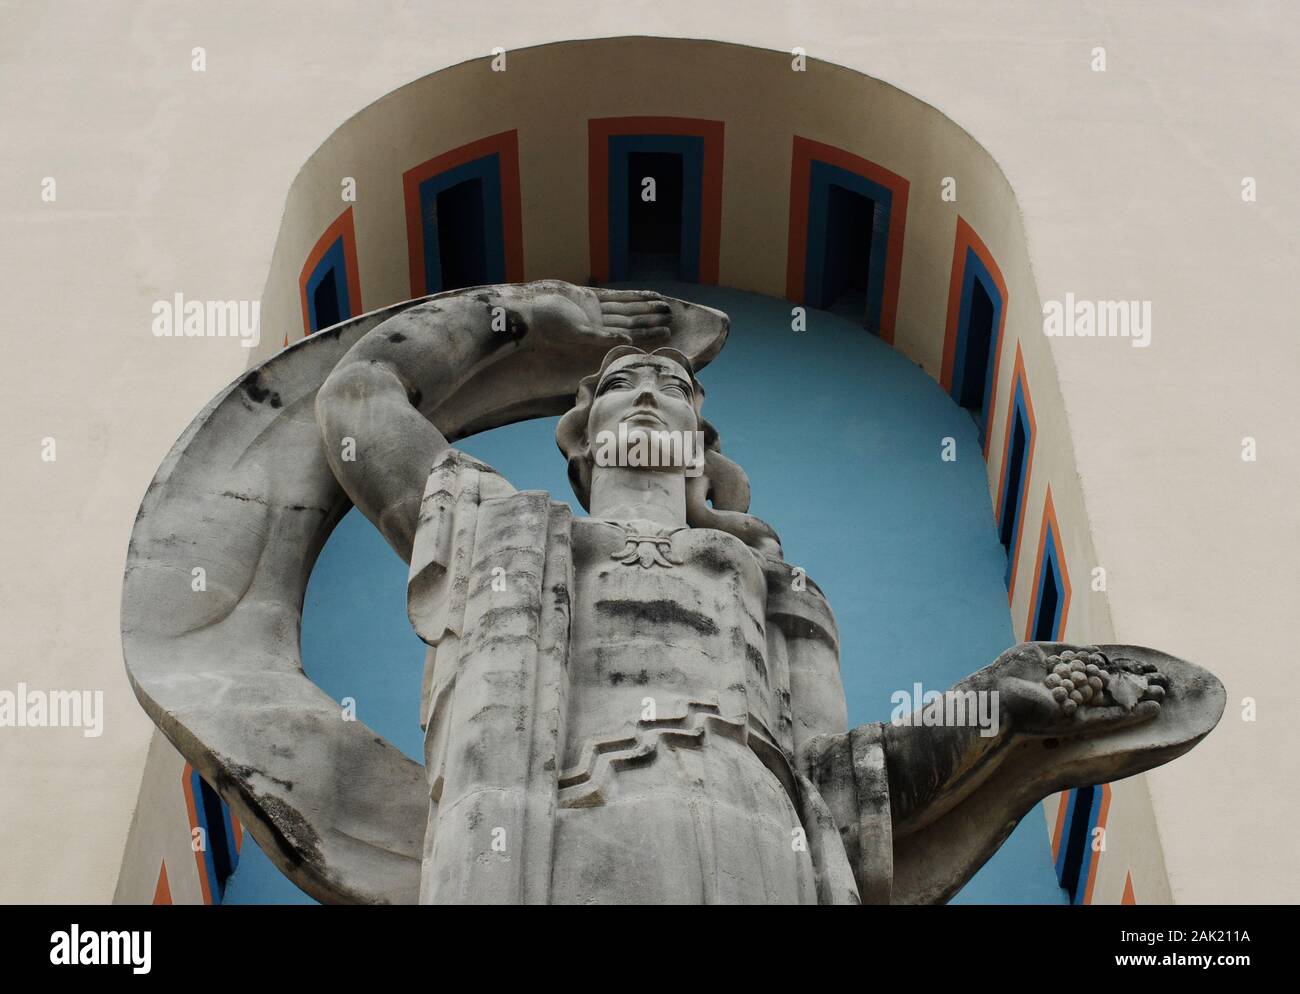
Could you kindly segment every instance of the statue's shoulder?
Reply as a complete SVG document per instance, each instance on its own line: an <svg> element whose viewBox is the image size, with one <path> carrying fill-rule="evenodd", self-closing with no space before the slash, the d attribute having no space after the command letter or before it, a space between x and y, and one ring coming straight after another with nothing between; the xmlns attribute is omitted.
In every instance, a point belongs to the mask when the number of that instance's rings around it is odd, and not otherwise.
<svg viewBox="0 0 1300 994"><path fill-rule="evenodd" d="M482 505L487 501L513 497L518 492L490 465L451 447L439 456L429 472L421 500L408 574L408 616L418 635L433 645L447 629L459 630L454 619L462 615Z"/></svg>
<svg viewBox="0 0 1300 994"><path fill-rule="evenodd" d="M512 495L516 490L501 474L488 464L454 447L441 454L432 467L425 487L424 503L437 507L445 503L440 499L446 496L454 501L463 494L479 500Z"/></svg>

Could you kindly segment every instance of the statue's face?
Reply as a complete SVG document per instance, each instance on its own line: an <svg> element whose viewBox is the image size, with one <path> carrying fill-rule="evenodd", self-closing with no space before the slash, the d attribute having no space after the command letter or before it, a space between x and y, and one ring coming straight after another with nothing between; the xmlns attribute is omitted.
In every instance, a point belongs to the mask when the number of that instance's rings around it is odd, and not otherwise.
<svg viewBox="0 0 1300 994"><path fill-rule="evenodd" d="M691 378L681 366L667 357L639 354L622 357L610 364L599 382L588 419L588 440L595 445L602 432L618 433L620 425L626 425L627 437L646 432L695 432L698 428Z"/></svg>

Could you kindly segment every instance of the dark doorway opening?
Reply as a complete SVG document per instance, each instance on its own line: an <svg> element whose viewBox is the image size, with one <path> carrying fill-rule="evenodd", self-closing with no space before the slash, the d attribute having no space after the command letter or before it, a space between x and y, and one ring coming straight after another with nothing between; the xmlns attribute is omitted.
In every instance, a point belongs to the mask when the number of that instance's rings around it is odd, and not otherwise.
<svg viewBox="0 0 1300 994"><path fill-rule="evenodd" d="M860 323L866 320L867 300L875 204L870 198L835 184L829 184L822 291L821 296L823 307L839 315Z"/></svg>
<svg viewBox="0 0 1300 994"><path fill-rule="evenodd" d="M979 279L975 279L967 317L967 325L965 337L966 346L959 405L971 412L983 432L986 386L993 336L994 302Z"/></svg>
<svg viewBox="0 0 1300 994"><path fill-rule="evenodd" d="M212 857L218 893L217 897L223 895L226 883L234 871L232 856L234 851L233 842L228 836L226 817L220 797L205 781L199 778L201 801L207 832L206 848Z"/></svg>
<svg viewBox="0 0 1300 994"><path fill-rule="evenodd" d="M339 303L335 269L330 268L316 286L313 295L313 304L315 320L313 332L333 326L342 320Z"/></svg>
<svg viewBox="0 0 1300 994"><path fill-rule="evenodd" d="M1071 903L1078 903L1080 898L1081 873L1086 849L1089 843L1089 826L1097 787L1091 786L1076 790L1074 797L1074 809L1064 842L1065 852L1060 875L1060 885L1069 894Z"/></svg>
<svg viewBox="0 0 1300 994"><path fill-rule="evenodd" d="M1049 563L1043 562L1042 567L1044 575L1037 607L1037 618L1032 638L1037 641L1053 641L1056 636L1056 615L1059 602L1059 594L1054 573Z"/></svg>
<svg viewBox="0 0 1300 994"><path fill-rule="evenodd" d="M464 180L437 193L436 202L439 260L442 291L488 283L483 184L480 178Z"/></svg>
<svg viewBox="0 0 1300 994"><path fill-rule="evenodd" d="M1026 450L1026 430L1018 410L1014 419L1012 442L1008 464L1006 489L1003 504L1002 518L999 525L1000 540L1010 558L1018 514Z"/></svg>
<svg viewBox="0 0 1300 994"><path fill-rule="evenodd" d="M633 151L628 153L628 272L627 279L660 279L677 280L681 278L683 223L683 156L679 153ZM654 200L644 200L647 179L654 179Z"/></svg>

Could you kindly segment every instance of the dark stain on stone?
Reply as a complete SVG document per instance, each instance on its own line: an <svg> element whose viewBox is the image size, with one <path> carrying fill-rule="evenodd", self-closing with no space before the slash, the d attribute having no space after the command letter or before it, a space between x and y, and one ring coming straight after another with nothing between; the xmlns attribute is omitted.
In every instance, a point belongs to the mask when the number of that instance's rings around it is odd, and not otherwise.
<svg viewBox="0 0 1300 994"><path fill-rule="evenodd" d="M476 781L482 779L485 774L484 760L480 743L476 741L466 744L459 755L464 766L465 777L470 781Z"/></svg>
<svg viewBox="0 0 1300 994"><path fill-rule="evenodd" d="M645 601L632 599L607 599L596 602L596 611L607 615L655 624L674 623L684 625L703 635L717 635L719 630L715 622L705 614L691 610L672 600L658 599Z"/></svg>
<svg viewBox="0 0 1300 994"><path fill-rule="evenodd" d="M513 618L518 617L530 618L531 613L527 606L514 604L486 609L481 616L480 627L485 630L491 630L498 627L504 629ZM504 635L501 637L519 639L520 635ZM480 590L485 588L480 586Z"/></svg>
<svg viewBox="0 0 1300 994"><path fill-rule="evenodd" d="M738 627L733 626L730 630L732 647L738 652L742 652L750 664L762 677L766 682L767 676L766 662L763 652L752 643L747 640L742 630Z"/></svg>
<svg viewBox="0 0 1300 994"><path fill-rule="evenodd" d="M253 371L244 379L241 385L248 397L256 403L261 403L269 396L270 391L260 385L260 371Z"/></svg>
<svg viewBox="0 0 1300 994"><path fill-rule="evenodd" d="M606 677L609 683L614 686L621 686L627 681L636 686L646 686L651 680L648 670L643 669L634 674L618 671L610 671Z"/></svg>
<svg viewBox="0 0 1300 994"><path fill-rule="evenodd" d="M566 584L558 583L552 587L552 592L555 599L555 605L558 607L567 607L570 603L570 598L568 589Z"/></svg>
<svg viewBox="0 0 1300 994"><path fill-rule="evenodd" d="M407 340L407 336L398 331L394 331L387 334L386 339L391 343L397 344Z"/></svg>
<svg viewBox="0 0 1300 994"><path fill-rule="evenodd" d="M509 340L516 341L524 337L528 331L528 326L522 315L511 309L505 308L506 324L505 334Z"/></svg>
<svg viewBox="0 0 1300 994"><path fill-rule="evenodd" d="M472 298L487 307L489 327L494 331L489 345L494 349L519 341L528 333L529 327L523 316L517 311L493 300L488 294L477 294ZM498 308L505 317L505 328L497 328Z"/></svg>
<svg viewBox="0 0 1300 994"><path fill-rule="evenodd" d="M699 565L709 572L715 574L725 574L734 570L734 565L732 561L718 545L709 543L694 551L691 560L693 565Z"/></svg>
<svg viewBox="0 0 1300 994"><path fill-rule="evenodd" d="M237 775L241 783L250 784L254 776L260 776L280 786L287 792L292 791L294 784L290 781L272 776L265 771L248 765L241 765L233 768L233 772Z"/></svg>
<svg viewBox="0 0 1300 994"><path fill-rule="evenodd" d="M417 387L411 387L407 392L407 398L409 403L414 407L419 407L423 399L422 391Z"/></svg>
<svg viewBox="0 0 1300 994"><path fill-rule="evenodd" d="M245 377L241 384L246 395L255 403L260 404L269 399L271 408L279 408L283 405L279 394L261 385L261 372L256 370Z"/></svg>
<svg viewBox="0 0 1300 994"><path fill-rule="evenodd" d="M267 814L273 825L278 828L286 842L285 849L299 856L303 862L316 866L324 866L324 860L320 852L320 838L307 820L295 809L277 797L271 796L264 796L256 799L259 805Z"/></svg>
<svg viewBox="0 0 1300 994"><path fill-rule="evenodd" d="M766 663L762 652L750 643L746 642L744 646L744 650L746 658L763 677L766 681L767 676Z"/></svg>
<svg viewBox="0 0 1300 994"><path fill-rule="evenodd" d="M290 791L293 783L268 776L264 771L246 764L236 764L219 755L215 757L219 765L211 782L221 796L228 801L232 795L238 794L254 809L265 813L263 821L275 836L276 847L296 866L306 864L323 868L325 862L320 851L321 837L299 811L279 797L258 792L251 781L254 776L266 777Z"/></svg>
<svg viewBox="0 0 1300 994"><path fill-rule="evenodd" d="M789 589L790 581L787 575L776 567L763 570L767 591L769 597L779 596Z"/></svg>

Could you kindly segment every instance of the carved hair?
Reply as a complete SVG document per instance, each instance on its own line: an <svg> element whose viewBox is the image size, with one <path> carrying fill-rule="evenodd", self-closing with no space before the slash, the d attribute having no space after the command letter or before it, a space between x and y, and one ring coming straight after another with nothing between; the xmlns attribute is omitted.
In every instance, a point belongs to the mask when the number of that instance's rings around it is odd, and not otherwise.
<svg viewBox="0 0 1300 994"><path fill-rule="evenodd" d="M662 356L682 367L692 383L694 405L698 427L705 434L705 460L701 476L687 478L687 522L690 527L716 529L731 533L761 551L779 553L779 540L770 526L748 513L750 489L747 476L739 465L722 455L718 431L701 415L704 393L689 359L675 348L658 348L651 352L629 345L620 345L607 352L598 371L580 382L573 407L561 418L556 434L557 444L568 460L568 476L574 492L584 509L590 510L590 487L595 460L588 435L590 410L602 378L613 362L630 355Z"/></svg>

